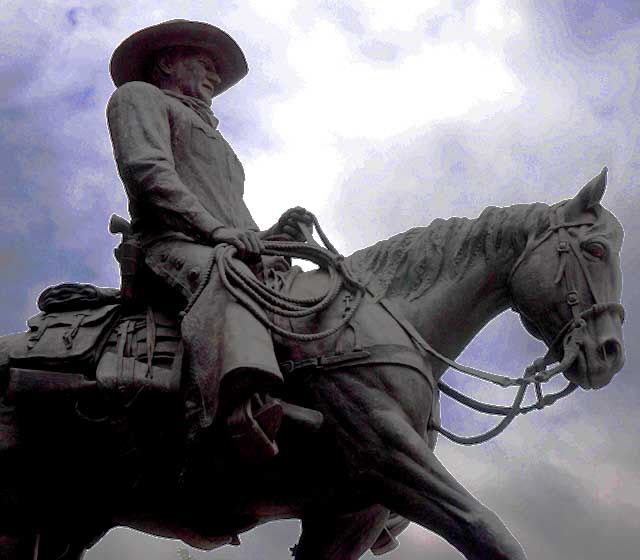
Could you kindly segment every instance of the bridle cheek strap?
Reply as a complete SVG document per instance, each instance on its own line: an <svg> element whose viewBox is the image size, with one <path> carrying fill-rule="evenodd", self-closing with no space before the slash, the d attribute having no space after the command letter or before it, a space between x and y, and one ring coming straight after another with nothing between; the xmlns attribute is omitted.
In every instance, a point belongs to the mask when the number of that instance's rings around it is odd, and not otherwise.
<svg viewBox="0 0 640 560"><path fill-rule="evenodd" d="M551 217L551 224L548 232L528 251L517 261L509 276L511 280L516 269L532 251L543 243L555 232L558 236L557 250L559 254L558 269L554 280L557 285L564 281L565 291L565 300L571 312L571 317L548 345L550 354L562 343L565 356L562 362L566 362L567 354L575 354L575 358L583 342L583 334L587 325L587 319L607 311L613 311L619 314L623 323L625 314L623 306L616 302L603 302L597 291L587 263L577 240L567 231L571 228L594 224L594 221L587 220L576 222L566 222L562 221L563 205L558 205ZM580 295L570 277L569 254L574 256L579 269L585 279L593 304L581 310L581 303ZM535 377L537 382L545 382L564 370L557 367L550 371L537 373ZM541 396L541 390L536 386L537 391Z"/></svg>

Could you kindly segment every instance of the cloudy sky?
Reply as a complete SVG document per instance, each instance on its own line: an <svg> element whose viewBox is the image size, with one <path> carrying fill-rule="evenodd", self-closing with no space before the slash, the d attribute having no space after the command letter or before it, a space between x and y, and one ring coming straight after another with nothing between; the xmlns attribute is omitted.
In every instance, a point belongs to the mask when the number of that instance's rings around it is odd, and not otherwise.
<svg viewBox="0 0 640 560"><path fill-rule="evenodd" d="M25 319L35 313L35 297L48 285L70 280L113 286L119 283L106 221L112 212L126 215L126 201L113 161L103 110L113 89L107 70L111 52L123 38L142 27L175 17L207 21L225 28L243 47L251 69L247 79L214 101L222 130L246 166L246 200L257 222L266 228L288 207L301 204L315 211L333 242L346 254L408 228L453 215L475 216L486 206L538 201L551 203L571 196L606 164L610 171L605 203L622 221L626 234L623 253L627 364L611 385L599 392L579 392L553 409L517 420L497 441L474 448L460 448L441 439L438 456L463 484L504 519L533 560L634 560L640 547L639 348L640 198L636 186L640 168L640 94L639 87L640 3L627 0L276 0L124 1L4 0L0 16L0 165L0 265L3 275L1 332L23 331ZM516 375L543 350L524 333L514 315L509 312L487 327L462 356L460 361ZM245 546L206 553L191 550L193 559L266 560L284 558L297 537L298 523L280 522L242 537ZM87 554L87 560L175 559L183 545L118 528ZM413 526L401 536L401 546L386 558L394 560L453 560L461 556L437 536ZM469 433L484 427L485 422L444 402L444 423ZM476 395L487 395L487 389L470 384Z"/></svg>

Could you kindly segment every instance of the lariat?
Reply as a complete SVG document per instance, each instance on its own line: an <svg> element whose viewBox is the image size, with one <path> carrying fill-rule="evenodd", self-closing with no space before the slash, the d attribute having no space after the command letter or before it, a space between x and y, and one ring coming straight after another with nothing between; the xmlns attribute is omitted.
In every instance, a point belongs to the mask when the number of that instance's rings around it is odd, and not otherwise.
<svg viewBox="0 0 640 560"><path fill-rule="evenodd" d="M352 320L364 296L365 287L357 281L346 264L344 258L327 239L315 216L312 216L315 228L325 247L316 243L307 231L303 230L308 240L307 242L282 241L265 241L262 255L273 256L281 256L306 260L312 262L329 273L329 287L324 295L313 297L292 297L268 286L256 278L236 257L238 249L230 244L220 244L215 247L209 263L206 277L183 312L183 316L192 308L209 280L216 266L223 285L261 324L274 333L284 338L300 342L309 342L326 338L338 332ZM317 332L303 333L285 329L270 318L265 311L274 315L290 319L299 319L316 315L328 309L344 288L354 296L354 303L337 324L325 330Z"/></svg>

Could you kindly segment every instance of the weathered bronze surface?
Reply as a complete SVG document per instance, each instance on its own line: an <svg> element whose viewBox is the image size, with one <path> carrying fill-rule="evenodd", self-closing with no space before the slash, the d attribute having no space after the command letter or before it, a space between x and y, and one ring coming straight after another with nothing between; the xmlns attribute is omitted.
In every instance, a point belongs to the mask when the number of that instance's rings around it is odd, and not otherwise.
<svg viewBox="0 0 640 560"><path fill-rule="evenodd" d="M108 115L115 156L129 198L132 224L115 220L111 229L125 235L117 254L124 274L121 296L66 284L42 300L49 310L36 318L29 333L0 337L0 559L76 560L111 527L122 525L184 541L203 550L239 542L238 535L262 523L285 518L301 518L303 531L294 556L299 560L356 560L371 548L378 554L394 547L394 537L412 521L441 535L468 559L524 560L522 547L497 516L465 490L441 464L434 452L439 420L439 380L448 366L432 350L453 360L488 321L512 306L529 332L544 341L550 351L512 384L537 387L540 405L548 404L539 385L552 373L562 373L571 384L587 389L603 388L623 365L620 251L623 228L601 204L606 182L606 169L573 198L553 206L538 203L486 209L478 218L439 220L380 242L345 258L303 242L314 217L302 208L291 209L270 230L259 231L242 199L244 178L241 164L219 132L209 106L214 96L243 77L247 66L236 42L215 27L179 20L144 30L126 40L114 55L111 71L118 88L109 105ZM309 273L293 268L279 254L318 257L321 267ZM513 407L492 407L509 420L522 409L517 401ZM562 367L546 370L556 360Z"/></svg>

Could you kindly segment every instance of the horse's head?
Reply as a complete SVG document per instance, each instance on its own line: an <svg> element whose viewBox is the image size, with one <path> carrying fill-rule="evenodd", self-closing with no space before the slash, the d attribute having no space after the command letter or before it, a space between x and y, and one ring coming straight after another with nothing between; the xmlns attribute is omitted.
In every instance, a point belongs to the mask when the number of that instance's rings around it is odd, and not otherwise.
<svg viewBox="0 0 640 560"><path fill-rule="evenodd" d="M624 232L617 219L600 204L606 185L606 168L582 188L574 198L552 207L548 229L543 232L531 232L526 247L512 270L510 284L514 307L519 313L525 328L534 336L545 342L556 359L569 361L575 355L573 362L564 372L565 378L585 389L603 388L624 365L624 354L621 328L624 316L620 303L622 282L619 256Z"/></svg>

